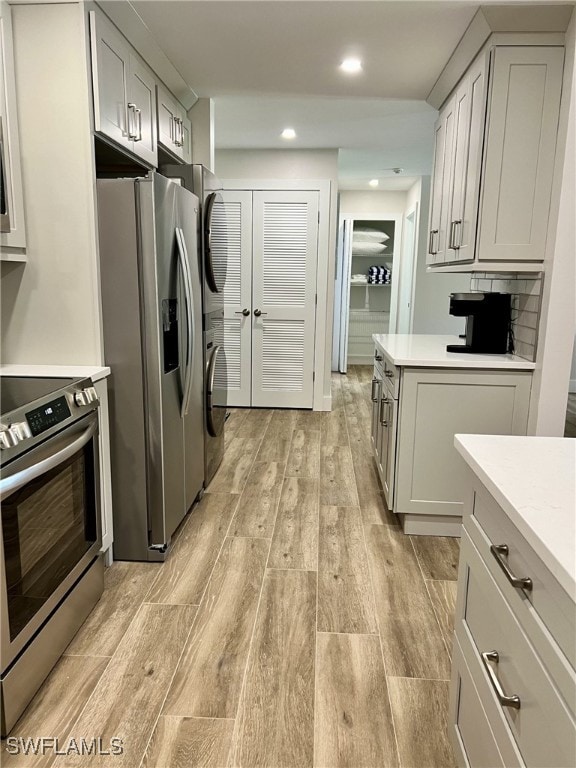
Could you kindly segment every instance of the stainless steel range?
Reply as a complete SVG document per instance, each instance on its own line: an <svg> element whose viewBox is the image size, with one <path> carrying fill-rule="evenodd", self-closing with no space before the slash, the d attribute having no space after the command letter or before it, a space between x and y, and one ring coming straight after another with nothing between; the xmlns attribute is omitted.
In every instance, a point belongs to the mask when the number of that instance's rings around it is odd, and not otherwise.
<svg viewBox="0 0 576 768"><path fill-rule="evenodd" d="M1 586L0 591L1 731L3 737L8 733L99 598L103 589L103 563L99 552L101 544L99 486L98 397L91 379L1 377L0 382L0 495L1 507L0 552Z"/></svg>

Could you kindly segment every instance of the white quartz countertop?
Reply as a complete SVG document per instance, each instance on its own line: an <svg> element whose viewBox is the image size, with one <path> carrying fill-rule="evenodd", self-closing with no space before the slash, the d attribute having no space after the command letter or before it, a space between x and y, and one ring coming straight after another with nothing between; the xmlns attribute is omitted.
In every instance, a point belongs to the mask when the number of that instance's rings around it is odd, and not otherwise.
<svg viewBox="0 0 576 768"><path fill-rule="evenodd" d="M464 340L457 336L445 335L403 334L374 334L372 338L379 350L396 366L455 368L534 370L535 364L515 355L498 355L455 353L450 353L446 351L447 344L463 344Z"/></svg>
<svg viewBox="0 0 576 768"><path fill-rule="evenodd" d="M34 365L11 364L7 365L0 365L0 376L37 377L43 377L82 378L90 377L94 382L107 377L111 372L110 368L106 366L50 365Z"/></svg>
<svg viewBox="0 0 576 768"><path fill-rule="evenodd" d="M576 602L576 439L542 437L471 435L455 435L455 447L505 512L518 530L572 598Z"/></svg>

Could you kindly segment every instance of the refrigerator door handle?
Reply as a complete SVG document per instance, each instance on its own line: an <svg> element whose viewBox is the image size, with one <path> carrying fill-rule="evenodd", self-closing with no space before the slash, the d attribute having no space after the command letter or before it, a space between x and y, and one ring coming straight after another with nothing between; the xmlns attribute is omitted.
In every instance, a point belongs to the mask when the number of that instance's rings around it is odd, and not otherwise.
<svg viewBox="0 0 576 768"><path fill-rule="evenodd" d="M185 296L186 308L187 340L187 355L181 412L181 417L184 418L188 413L192 384L193 366L192 361L194 342L193 301L190 272L187 251L183 231L179 226L175 230L179 260L183 278Z"/></svg>

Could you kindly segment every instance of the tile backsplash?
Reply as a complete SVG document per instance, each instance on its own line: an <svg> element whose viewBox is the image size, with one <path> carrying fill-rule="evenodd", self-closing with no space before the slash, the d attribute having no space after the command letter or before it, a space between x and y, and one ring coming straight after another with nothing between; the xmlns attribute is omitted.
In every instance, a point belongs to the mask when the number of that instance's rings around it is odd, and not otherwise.
<svg viewBox="0 0 576 768"><path fill-rule="evenodd" d="M475 273L471 278L471 291L489 291L504 292L512 294L512 327L514 338L515 354L523 358L531 361L535 360L537 342L539 317L542 293L543 273Z"/></svg>

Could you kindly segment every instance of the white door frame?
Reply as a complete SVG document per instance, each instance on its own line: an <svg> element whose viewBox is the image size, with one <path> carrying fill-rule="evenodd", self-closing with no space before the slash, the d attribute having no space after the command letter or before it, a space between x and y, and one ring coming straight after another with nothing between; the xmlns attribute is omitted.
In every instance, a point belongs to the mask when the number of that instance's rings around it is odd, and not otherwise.
<svg viewBox="0 0 576 768"><path fill-rule="evenodd" d="M404 214L404 222L402 243L401 260L399 274L398 297L401 297L402 282L407 281L409 285L409 299L410 305L408 315L408 328L403 332L412 334L414 310L415 280L416 267L418 252L419 222L419 203L417 200L412 208ZM410 219L412 219L413 235L411 244L406 238L407 228L405 224ZM395 327L394 331L398 333L399 317L399 311L397 311Z"/></svg>
<svg viewBox="0 0 576 768"><path fill-rule="evenodd" d="M331 315L328 303L328 288L330 256L329 252L331 180L299 179L222 179L223 189L231 190L268 191L272 190L281 191L319 191L318 258L316 280L316 289L317 299L315 315L314 379L313 398L313 410L327 410L324 394L327 324L327 318Z"/></svg>
<svg viewBox="0 0 576 768"><path fill-rule="evenodd" d="M399 265L401 259L403 244L403 213L397 213L391 214L384 211L381 213L347 213L341 210L339 217L339 231L344 228L344 220L359 221L394 221L395 225L394 232L394 257L397 258L397 264ZM389 333L393 333L396 325L396 316L398 296L399 280L394 278L397 268L393 265L393 274L391 290L390 323ZM342 270L337 276L339 280L349 280L349 274L345 274ZM342 281L341 283L336 285L336 292L340 291L344 295L343 291L344 285ZM334 323L340 323L342 319L334 314ZM347 349L347 329L346 331L346 351ZM342 334L342 328L339 333Z"/></svg>

